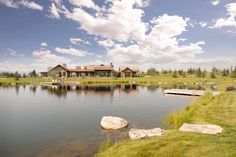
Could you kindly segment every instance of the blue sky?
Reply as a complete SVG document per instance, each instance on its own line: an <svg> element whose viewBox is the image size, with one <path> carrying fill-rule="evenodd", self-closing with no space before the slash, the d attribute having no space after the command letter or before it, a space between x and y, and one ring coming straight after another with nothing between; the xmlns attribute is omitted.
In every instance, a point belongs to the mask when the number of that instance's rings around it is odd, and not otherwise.
<svg viewBox="0 0 236 157"><path fill-rule="evenodd" d="M107 63L112 62L117 67L123 65L138 65L144 70L150 67L154 67L158 69L197 67L210 68L214 66L222 68L236 65L236 4L234 0L123 0L52 0L48 1L30 0L0 0L0 71L28 71L32 69L39 71L44 71L47 67L59 64L66 63L71 67L78 65Z"/></svg>

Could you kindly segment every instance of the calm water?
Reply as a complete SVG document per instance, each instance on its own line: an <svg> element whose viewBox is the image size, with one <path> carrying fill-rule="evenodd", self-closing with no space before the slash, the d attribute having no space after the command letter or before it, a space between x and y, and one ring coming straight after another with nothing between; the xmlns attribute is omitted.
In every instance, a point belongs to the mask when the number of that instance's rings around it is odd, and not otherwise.
<svg viewBox="0 0 236 157"><path fill-rule="evenodd" d="M162 127L163 119L168 113L181 108L192 101L193 97L164 96L161 89L153 86L146 87L142 87L135 85L99 85L94 86L71 86L50 88L39 86L35 87L31 86L0 87L0 157L69 157L92 156L97 150L99 144L102 140L106 139L108 135L113 139L126 139L128 130L133 127L147 128L158 127ZM128 120L129 127L120 131L105 131L100 128L100 120L105 115L119 116Z"/></svg>

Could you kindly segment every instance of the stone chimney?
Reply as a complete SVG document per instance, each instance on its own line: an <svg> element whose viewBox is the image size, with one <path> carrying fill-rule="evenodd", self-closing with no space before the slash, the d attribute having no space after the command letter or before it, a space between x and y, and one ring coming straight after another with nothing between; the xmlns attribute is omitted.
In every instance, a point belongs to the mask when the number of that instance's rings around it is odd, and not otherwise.
<svg viewBox="0 0 236 157"><path fill-rule="evenodd" d="M111 61L110 66L111 67L113 68L113 65Z"/></svg>
<svg viewBox="0 0 236 157"><path fill-rule="evenodd" d="M67 68L67 64L64 63L63 66L65 68Z"/></svg>
<svg viewBox="0 0 236 157"><path fill-rule="evenodd" d="M53 69L53 67L49 67L48 66L47 71L51 71L49 70Z"/></svg>

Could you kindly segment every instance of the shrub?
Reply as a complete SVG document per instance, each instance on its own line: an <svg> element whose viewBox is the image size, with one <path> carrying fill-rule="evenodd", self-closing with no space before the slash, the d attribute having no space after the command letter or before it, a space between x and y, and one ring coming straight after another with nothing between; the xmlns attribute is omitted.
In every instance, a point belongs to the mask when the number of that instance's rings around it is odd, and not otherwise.
<svg viewBox="0 0 236 157"><path fill-rule="evenodd" d="M214 72L211 72L210 75L211 78L216 78L216 76Z"/></svg>
<svg viewBox="0 0 236 157"><path fill-rule="evenodd" d="M99 147L99 152L101 152L105 150L111 146L112 144L110 137L111 136L107 136L107 139L102 142Z"/></svg>
<svg viewBox="0 0 236 157"><path fill-rule="evenodd" d="M154 76L158 74L158 73L155 68L149 68L147 71L147 75Z"/></svg>
<svg viewBox="0 0 236 157"><path fill-rule="evenodd" d="M174 71L172 77L174 78L178 78L177 71Z"/></svg>
<svg viewBox="0 0 236 157"><path fill-rule="evenodd" d="M236 90L236 87L234 86L228 86L227 88L226 86L226 91L232 91Z"/></svg>
<svg viewBox="0 0 236 157"><path fill-rule="evenodd" d="M204 106L211 102L214 98L214 96L210 93L208 93L206 94L196 101L194 101L191 105L187 106L182 110L178 112L174 112L169 115L165 120L165 125L170 128L176 128L176 129L180 127L184 123L190 123L194 121L194 117L197 113L196 112L199 107Z"/></svg>

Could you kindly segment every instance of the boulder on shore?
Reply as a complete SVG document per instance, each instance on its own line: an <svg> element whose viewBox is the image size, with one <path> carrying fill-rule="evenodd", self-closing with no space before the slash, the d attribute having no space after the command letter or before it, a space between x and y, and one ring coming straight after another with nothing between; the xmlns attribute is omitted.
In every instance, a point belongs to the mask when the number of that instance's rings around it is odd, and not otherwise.
<svg viewBox="0 0 236 157"><path fill-rule="evenodd" d="M223 133L223 128L219 126L215 125L201 124L190 124L184 123L179 129L179 131L186 132L200 133L205 134L219 134Z"/></svg>
<svg viewBox="0 0 236 157"><path fill-rule="evenodd" d="M101 124L102 128L107 129L115 130L124 128L128 126L128 122L124 119L119 117L105 116L104 116L101 121Z"/></svg>
<svg viewBox="0 0 236 157"><path fill-rule="evenodd" d="M158 136L162 136L166 135L166 132L160 128L146 129L136 129L134 128L129 131L129 135L130 139L135 140L145 139L145 138Z"/></svg>

